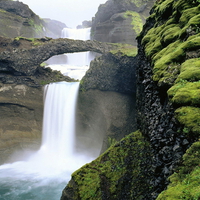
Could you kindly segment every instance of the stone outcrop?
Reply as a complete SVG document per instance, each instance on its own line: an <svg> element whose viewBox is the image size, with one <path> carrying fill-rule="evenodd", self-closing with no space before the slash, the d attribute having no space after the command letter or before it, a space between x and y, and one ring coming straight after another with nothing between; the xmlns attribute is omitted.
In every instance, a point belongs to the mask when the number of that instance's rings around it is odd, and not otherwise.
<svg viewBox="0 0 200 200"><path fill-rule="evenodd" d="M17 38L12 39L0 37L0 45L1 43L0 52L0 67L1 65L0 71L5 72L9 71L9 72L14 74L29 75L34 75L38 65L39 65L46 60L55 55L59 55L60 54L77 52L92 51L99 53L103 53L107 52L112 49L118 48L118 45L111 44L107 43L103 43L96 41L89 41L73 40L65 38L56 39L46 38L37 39Z"/></svg>
<svg viewBox="0 0 200 200"><path fill-rule="evenodd" d="M0 158L1 156L0 164L1 164L7 161L13 161L10 156L14 153L25 150L35 150L40 147L42 129L42 125L43 95L42 88L37 88L29 87L26 85L20 84L0 84L0 113L1 117L0 124Z"/></svg>
<svg viewBox="0 0 200 200"><path fill-rule="evenodd" d="M117 0L108 0L106 3L99 6L98 11L93 19L92 24L91 37L96 40L104 42L123 43L131 44L136 46L137 44L135 38L140 32L145 21L147 16L149 16L149 11L155 1L156 0L145 0L137 1L125 0L121 1Z"/></svg>
<svg viewBox="0 0 200 200"><path fill-rule="evenodd" d="M137 60L132 56L123 55L119 54L108 53L96 58L90 63L90 67L83 78L82 77L81 83L80 90L86 91L92 89L97 89L103 91L112 91L127 94L135 94L136 92L136 83L135 70L134 65L135 67Z"/></svg>
<svg viewBox="0 0 200 200"><path fill-rule="evenodd" d="M81 199L85 198L96 199L117 199L121 200L156 199L162 200L167 199L196 199L200 198L198 187L199 165L200 164L199 157L200 153L199 142L200 129L199 124L200 120L199 103L200 98L199 93L199 56L200 41L199 28L199 18L200 4L198 0L191 0L187 1L183 0L174 1L170 0L164 0L156 2L146 23L143 30L138 38L138 45L139 49L137 57L136 71L137 85L136 89L137 129L140 129L143 138L149 142L148 149L149 154L146 158L139 150L135 152L132 148L134 148L135 142L126 140L139 132L131 134L112 146L98 158L92 162L84 166L72 174L72 178L64 190L61 199ZM88 76L88 80L82 81L85 88L93 88L96 81ZM98 75L96 75L98 89L113 87L103 80L101 84L98 80ZM102 71L96 68L89 72L93 75L97 72L102 78ZM132 163L144 163L146 169L138 168ZM146 181L141 184L136 181L142 181L144 177L147 177ZM129 146L130 154L126 153L126 146ZM139 144L144 144L145 142L139 138ZM105 69L101 64L100 59L97 59L101 67ZM145 173L148 168L148 177ZM142 155L143 158L137 157L138 155ZM170 180L172 182L167 189ZM92 89L86 90L85 94ZM146 164L145 159L150 162ZM136 182L137 188L133 185ZM115 142L110 139L110 143ZM133 160L136 156L138 160ZM125 162L129 167L125 167ZM122 184L125 179L124 185Z"/></svg>
<svg viewBox="0 0 200 200"><path fill-rule="evenodd" d="M0 36L9 37L11 38L19 36L21 37L36 38L40 38L45 36L55 38L60 38L62 29L66 27L66 25L58 21L54 20L46 19L42 19L33 12L28 6L28 5L21 3L23 2L15 1L1 0L0 3Z"/></svg>
<svg viewBox="0 0 200 200"><path fill-rule="evenodd" d="M136 57L118 54L108 53L94 59L90 64L90 68L82 79L80 84L80 88L78 106L78 113L77 115L79 127L77 133L82 139L79 141L83 141L83 136L89 141L93 140L94 147L101 149L101 153L105 151L110 145L111 141L118 141L131 132L136 130L135 117L136 110L135 109L135 101L136 87L135 68L136 62ZM96 144L94 144L96 140Z"/></svg>
<svg viewBox="0 0 200 200"><path fill-rule="evenodd" d="M44 34L42 21L33 11L29 9L29 7L21 2L15 1L11 1L1 0L0 3L0 25L1 29L0 30L0 36L11 37L21 36L26 37L44 37Z"/></svg>
<svg viewBox="0 0 200 200"><path fill-rule="evenodd" d="M42 23L44 27L44 33L46 37L49 37L54 39L59 38L62 36L62 31L65 27L66 28L68 27L63 23L59 21L46 18L43 18L42 21Z"/></svg>
<svg viewBox="0 0 200 200"><path fill-rule="evenodd" d="M151 199L150 194L153 188L149 187L152 175L153 170L152 165L153 167L151 148L149 144L142 135L139 131L134 133L133 133L126 137L118 143L114 145L103 154L95 160L90 163L85 165L80 169L73 173L70 181L67 186L63 191L62 195L61 200L73 200L90 199L94 200L97 199L122 200L126 200Z"/></svg>

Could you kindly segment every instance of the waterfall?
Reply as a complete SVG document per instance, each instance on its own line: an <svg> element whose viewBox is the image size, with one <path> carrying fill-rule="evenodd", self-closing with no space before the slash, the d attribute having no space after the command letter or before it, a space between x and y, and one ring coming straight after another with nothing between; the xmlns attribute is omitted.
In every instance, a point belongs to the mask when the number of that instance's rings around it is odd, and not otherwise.
<svg viewBox="0 0 200 200"><path fill-rule="evenodd" d="M89 66L91 60L90 57L90 53L88 52L82 52L78 53L66 54L67 58L67 65L72 66ZM61 34L63 38L66 38L78 40L89 40L90 38L90 28L80 29L75 29L65 28L62 30L62 34Z"/></svg>
<svg viewBox="0 0 200 200"><path fill-rule="evenodd" d="M93 60L94 57L91 52L81 52L77 53L73 53L65 54L62 56L62 60L61 58L58 58L64 62L63 64L52 64L55 62L52 60L57 60L58 57L56 56L46 62L50 65L47 66L53 69L53 70L57 70L61 71L61 73L72 78L78 79L80 80L85 74L85 73L89 68L90 61ZM89 40L90 38L90 28L78 29L64 28L62 31L61 36L62 38L66 38L78 40Z"/></svg>
<svg viewBox="0 0 200 200"><path fill-rule="evenodd" d="M22 161L6 164L0 166L0 199L5 200L10 200L14 199L21 200L29 199L34 200L43 199L54 200L59 198L63 189L66 185L70 178L71 173L79 168L86 163L94 159L93 158L78 154L74 150L75 119L76 99L78 94L79 84L78 82L71 83L63 82L52 83L45 86L44 91L44 106L43 133L41 148L37 152L33 153L28 157Z"/></svg>
<svg viewBox="0 0 200 200"><path fill-rule="evenodd" d="M79 83L77 82L70 83L66 82L59 82L57 83L52 83L45 86L44 91L44 110L43 125L42 144L40 149L35 156L30 158L29 161L38 162L42 161L42 166L50 166L50 170L52 168L58 170L59 174L63 170L69 169L69 164L73 158L74 154L74 150L75 120L75 115L76 101L78 93ZM75 167L70 164L70 168Z"/></svg>

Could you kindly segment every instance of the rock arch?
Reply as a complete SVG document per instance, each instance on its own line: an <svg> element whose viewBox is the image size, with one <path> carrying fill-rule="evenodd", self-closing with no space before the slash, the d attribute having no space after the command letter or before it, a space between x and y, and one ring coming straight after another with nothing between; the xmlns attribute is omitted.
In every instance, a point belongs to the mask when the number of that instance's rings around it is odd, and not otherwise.
<svg viewBox="0 0 200 200"><path fill-rule="evenodd" d="M55 55L58 55L66 53L82 52L87 51L91 51L99 53L104 53L117 48L118 45L114 44L88 40L87 41L67 39L65 38L54 39L50 38L42 38L38 39L32 38L18 38L12 39L1 37L0 38L0 72L5 71L3 72L9 71L10 73L26 75L33 75L38 65Z"/></svg>

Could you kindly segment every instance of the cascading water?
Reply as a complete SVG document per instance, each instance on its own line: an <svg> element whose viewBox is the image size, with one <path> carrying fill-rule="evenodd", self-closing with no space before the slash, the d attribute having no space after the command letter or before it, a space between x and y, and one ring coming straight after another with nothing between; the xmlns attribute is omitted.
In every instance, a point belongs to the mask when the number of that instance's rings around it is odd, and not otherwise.
<svg viewBox="0 0 200 200"><path fill-rule="evenodd" d="M76 98L78 93L79 83L77 82L74 83L60 82L58 83L52 83L45 86L44 95L44 109L43 132L42 144L40 149L29 157L26 160L0 166L0 199L3 200L41 200L45 199L52 200L58 199L61 195L62 190L66 185L70 178L70 174L87 162L89 162L94 158L90 158L83 155L79 155L74 152L74 130Z"/></svg>
<svg viewBox="0 0 200 200"><path fill-rule="evenodd" d="M84 75L87 70L88 70L90 62L94 57L91 52L82 52L80 53L76 53L66 54L62 55L66 58L62 59L65 61L66 59L66 63L57 65L58 64L51 64L51 61L47 61L47 63L50 63L48 66L54 70L59 70L63 74L75 79L79 79L80 80ZM89 40L90 38L90 28L78 29L76 29L64 28L62 31L61 37L64 38L84 40Z"/></svg>

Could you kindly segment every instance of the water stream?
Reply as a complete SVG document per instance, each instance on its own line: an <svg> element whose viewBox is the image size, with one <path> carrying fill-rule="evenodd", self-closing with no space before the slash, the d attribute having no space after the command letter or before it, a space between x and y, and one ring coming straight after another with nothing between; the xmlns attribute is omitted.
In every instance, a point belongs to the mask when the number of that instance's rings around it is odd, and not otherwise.
<svg viewBox="0 0 200 200"><path fill-rule="evenodd" d="M77 82L72 83L62 82L57 83L52 83L45 86L44 91L44 113L42 139L42 144L39 150L33 153L24 160L12 163L8 163L0 166L0 200L55 200L60 199L62 191L70 179L71 173L86 163L94 159L85 155L76 154L74 147L75 117L76 101L78 93L79 83ZM81 58L79 53L78 58L70 58L67 62L71 64L73 60L83 60L83 64L86 64L84 59L86 55ZM76 62L73 71L77 73L76 67L82 68ZM62 34L70 33L69 29Z"/></svg>
<svg viewBox="0 0 200 200"><path fill-rule="evenodd" d="M72 78L80 80L85 74L85 73L89 68L90 61L94 59L94 56L92 52L82 52L80 53L76 53L66 54L62 55L62 59L63 63L58 65L57 63L56 65L54 59L58 58L56 57L58 56L54 57L47 61L49 67L54 70L58 70L62 72L61 73ZM89 40L90 38L90 28L78 29L76 29L64 28L62 31L61 37L64 38L84 40Z"/></svg>

